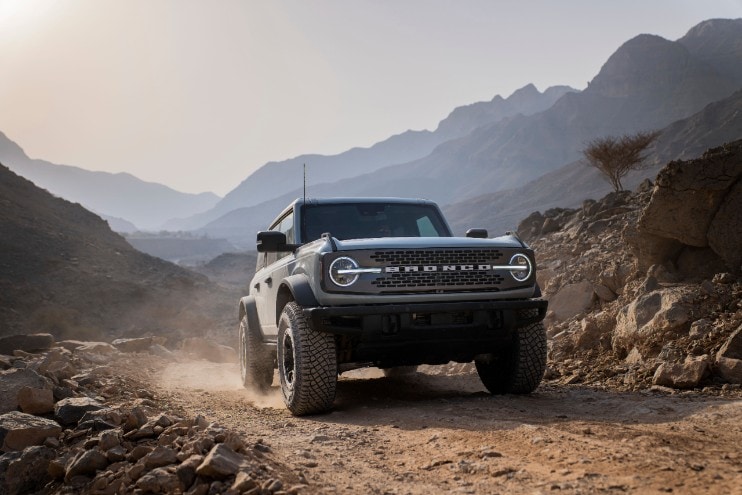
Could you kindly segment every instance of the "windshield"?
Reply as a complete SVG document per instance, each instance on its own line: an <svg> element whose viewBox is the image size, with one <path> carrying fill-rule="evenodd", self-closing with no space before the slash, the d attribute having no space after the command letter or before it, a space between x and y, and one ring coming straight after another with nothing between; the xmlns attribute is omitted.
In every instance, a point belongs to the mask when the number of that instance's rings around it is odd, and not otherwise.
<svg viewBox="0 0 742 495"><path fill-rule="evenodd" d="M329 232L339 240L387 237L450 237L451 235L438 210L431 205L395 203L350 203L346 204L330 204L304 205L302 209L302 241L307 242L320 238L323 233Z"/></svg>

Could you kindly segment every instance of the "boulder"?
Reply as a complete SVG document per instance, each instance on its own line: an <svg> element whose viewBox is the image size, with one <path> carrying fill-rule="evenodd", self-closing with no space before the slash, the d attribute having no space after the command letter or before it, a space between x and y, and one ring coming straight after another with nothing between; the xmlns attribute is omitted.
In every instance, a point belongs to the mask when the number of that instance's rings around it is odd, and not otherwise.
<svg viewBox="0 0 742 495"><path fill-rule="evenodd" d="M541 232L541 228L545 220L544 216L539 212L533 212L518 224L517 231L518 233L524 240L531 241L538 237Z"/></svg>
<svg viewBox="0 0 742 495"><path fill-rule="evenodd" d="M182 344L182 350L185 352L195 356L201 358L214 362L224 363L229 362L237 362L237 353L232 347L221 345L199 337L195 337L185 339Z"/></svg>
<svg viewBox="0 0 742 495"><path fill-rule="evenodd" d="M709 246L721 257L732 272L739 273L742 268L742 231L742 189L742 181L739 181L727 195L713 218L707 234Z"/></svg>
<svg viewBox="0 0 742 495"><path fill-rule="evenodd" d="M623 288L631 276L632 272L632 267L626 264L613 264L601 272L599 276L599 283L607 288L612 292L616 294L622 294Z"/></svg>
<svg viewBox="0 0 742 495"><path fill-rule="evenodd" d="M679 336L686 331L690 317L690 311L686 301L688 294L688 289L678 288L667 288L655 290L639 296L629 304L620 309L616 318L616 324L612 340L613 351L625 356L629 350L636 346L640 347L646 340L661 344L668 336Z"/></svg>
<svg viewBox="0 0 742 495"><path fill-rule="evenodd" d="M10 461L4 471L0 473L0 493L11 495L40 492L50 479L48 472L49 463L56 457L55 451L47 447L41 446L33 446L27 448L18 456Z"/></svg>
<svg viewBox="0 0 742 495"><path fill-rule="evenodd" d="M742 324L729 336L716 355L715 366L718 375L728 382L738 384L742 384Z"/></svg>
<svg viewBox="0 0 742 495"><path fill-rule="evenodd" d="M735 384L742 384L742 360L723 357L717 357L715 364L718 375L728 382Z"/></svg>
<svg viewBox="0 0 742 495"><path fill-rule="evenodd" d="M176 469L176 474L180 480L183 486L187 489L192 485L196 478L196 469L200 466L203 461L204 457L200 455L192 455L183 461Z"/></svg>
<svg viewBox="0 0 742 495"><path fill-rule="evenodd" d="M54 398L52 390L47 388L41 388L23 387L19 392L17 398L21 411L30 414L45 414L54 411Z"/></svg>
<svg viewBox="0 0 742 495"><path fill-rule="evenodd" d="M178 461L176 456L177 452L172 448L164 446L158 446L152 451L145 456L144 455L143 461L147 470L151 470L157 468L177 463Z"/></svg>
<svg viewBox="0 0 742 495"><path fill-rule="evenodd" d="M549 299L549 309L554 312L554 317L559 321L564 321L576 315L584 312L591 306L594 292L591 282L584 280L579 282L565 285L553 296Z"/></svg>
<svg viewBox="0 0 742 495"><path fill-rule="evenodd" d="M722 147L709 150L700 158L687 161L672 161L657 176L655 187L650 201L639 219L639 228L640 232L678 241L686 245L700 247L708 246L707 233L714 217L732 186L742 174L742 147Z"/></svg>
<svg viewBox="0 0 742 495"><path fill-rule="evenodd" d="M25 388L42 389L47 388L51 389L51 384L43 377L34 371L27 368L22 369L12 368L4 371L0 371L0 414L17 410L19 406L18 395L21 389Z"/></svg>
<svg viewBox="0 0 742 495"><path fill-rule="evenodd" d="M38 334L20 335L13 335L0 338L0 354L12 355L14 350L19 350L31 353L41 352L50 349L54 344L54 339L51 334L43 333Z"/></svg>
<svg viewBox="0 0 742 495"><path fill-rule="evenodd" d="M55 405L54 411L55 417L60 424L65 425L69 425L77 423L83 416L86 412L98 410L105 408L102 404L95 400L87 397L71 397L59 401Z"/></svg>
<svg viewBox="0 0 742 495"><path fill-rule="evenodd" d="M603 348L610 348L611 334L616 322L609 313L602 311L596 314L591 315L581 320L580 325L580 329L574 335L576 349L585 350Z"/></svg>
<svg viewBox="0 0 742 495"><path fill-rule="evenodd" d="M663 386L681 389L695 388L708 373L709 369L709 364L707 356L688 357L683 363L675 363L663 362L657 369L653 377L653 384Z"/></svg>
<svg viewBox="0 0 742 495"><path fill-rule="evenodd" d="M216 444L211 450L196 470L197 475L218 479L223 479L235 474L243 468L246 464L246 459L224 444Z"/></svg>
<svg viewBox="0 0 742 495"><path fill-rule="evenodd" d="M62 430L61 426L55 421L16 411L13 411L0 415L0 450L6 452L16 450L21 450L30 446L43 444L45 439L49 437L58 437Z"/></svg>
<svg viewBox="0 0 742 495"><path fill-rule="evenodd" d="M49 363L45 368L43 372L48 376L57 382L67 379L69 379L76 375L78 371L70 361L64 361L60 360Z"/></svg>
<svg viewBox="0 0 742 495"><path fill-rule="evenodd" d="M121 436L119 430L108 430L101 433L98 438L98 445L99 449L103 451L107 451L112 449L121 445Z"/></svg>
<svg viewBox="0 0 742 495"><path fill-rule="evenodd" d="M54 347L47 351L44 355L43 359L39 362L39 371L43 373L50 364L59 361L70 362L72 357L72 352L62 347Z"/></svg>
<svg viewBox="0 0 742 495"><path fill-rule="evenodd" d="M616 294L609 288L602 284L594 284L593 289L595 293L600 300L609 302L616 299Z"/></svg>
<svg viewBox="0 0 742 495"><path fill-rule="evenodd" d="M246 471L238 472L232 485L230 489L240 493L248 492L253 489L259 486L258 482L252 478L251 473Z"/></svg>
<svg viewBox="0 0 742 495"><path fill-rule="evenodd" d="M109 463L107 457L97 449L92 449L83 451L76 455L66 468L65 479L67 482L76 476L93 476L97 471L105 469Z"/></svg>
<svg viewBox="0 0 742 495"><path fill-rule="evenodd" d="M157 468L140 477L136 483L136 487L145 493L182 493L184 487L177 475L171 470L164 468Z"/></svg>
<svg viewBox="0 0 742 495"><path fill-rule="evenodd" d="M717 357L722 357L736 359L742 359L742 325L740 325L730 336L725 342L717 353Z"/></svg>
<svg viewBox="0 0 742 495"><path fill-rule="evenodd" d="M716 359L716 370L719 376L730 383L734 383L738 385L742 385L742 359L736 359L720 357Z"/></svg>
<svg viewBox="0 0 742 495"><path fill-rule="evenodd" d="M646 233L641 233L635 228L627 227L622 234L623 239L632 250L637 260L637 268L639 272L645 272L653 265L666 263L669 260L675 260L683 248L683 244L676 240Z"/></svg>
<svg viewBox="0 0 742 495"><path fill-rule="evenodd" d="M142 337L140 338L125 338L117 339L112 342L112 345L121 352L131 353L136 352L147 352L152 345L157 344L161 344L160 339L156 339L155 337Z"/></svg>

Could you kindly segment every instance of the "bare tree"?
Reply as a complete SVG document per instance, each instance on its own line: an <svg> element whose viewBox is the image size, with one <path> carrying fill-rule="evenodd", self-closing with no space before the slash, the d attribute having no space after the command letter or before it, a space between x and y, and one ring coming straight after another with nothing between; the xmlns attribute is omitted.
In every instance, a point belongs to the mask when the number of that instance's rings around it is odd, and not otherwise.
<svg viewBox="0 0 742 495"><path fill-rule="evenodd" d="M591 140L582 152L589 165L599 170L608 180L616 191L623 191L622 178L631 171L640 169L645 166L646 150L660 135L660 131L647 131L619 137L602 137Z"/></svg>

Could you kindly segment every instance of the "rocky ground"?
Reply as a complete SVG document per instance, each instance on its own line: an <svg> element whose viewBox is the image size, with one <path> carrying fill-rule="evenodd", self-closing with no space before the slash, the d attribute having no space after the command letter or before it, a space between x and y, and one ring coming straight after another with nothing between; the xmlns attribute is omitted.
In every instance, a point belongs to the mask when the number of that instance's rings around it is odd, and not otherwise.
<svg viewBox="0 0 742 495"><path fill-rule="evenodd" d="M736 388L683 391L661 388L630 392L561 383L559 379L547 380L534 395L522 396L489 396L469 366L425 367L408 378L385 378L379 370L356 371L341 376L335 410L328 415L293 418L283 406L277 386L260 397L242 388L235 362L215 362L184 351L169 352L153 341L132 340L112 344L62 342L32 353L16 350L13 357L3 357L2 386L0 493L190 493L313 494L336 493L420 494L437 493L735 493L742 484L742 459L738 446L742 438L742 393Z"/></svg>

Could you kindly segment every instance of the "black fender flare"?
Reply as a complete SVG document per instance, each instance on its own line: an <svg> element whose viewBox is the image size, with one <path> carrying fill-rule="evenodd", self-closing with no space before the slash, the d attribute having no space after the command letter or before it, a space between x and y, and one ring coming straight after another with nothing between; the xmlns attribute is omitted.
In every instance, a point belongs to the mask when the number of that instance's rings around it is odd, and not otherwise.
<svg viewBox="0 0 742 495"><path fill-rule="evenodd" d="M254 296L245 296L240 299L239 306L239 317L238 322L242 320L246 315L249 328L256 329L263 336L262 328L261 327L256 304Z"/></svg>
<svg viewBox="0 0 742 495"><path fill-rule="evenodd" d="M303 274L296 274L286 277L281 283L281 288L285 287L291 294L294 301L300 306L304 308L320 306L312 290L308 276L302 273ZM281 290L279 290L280 295Z"/></svg>

